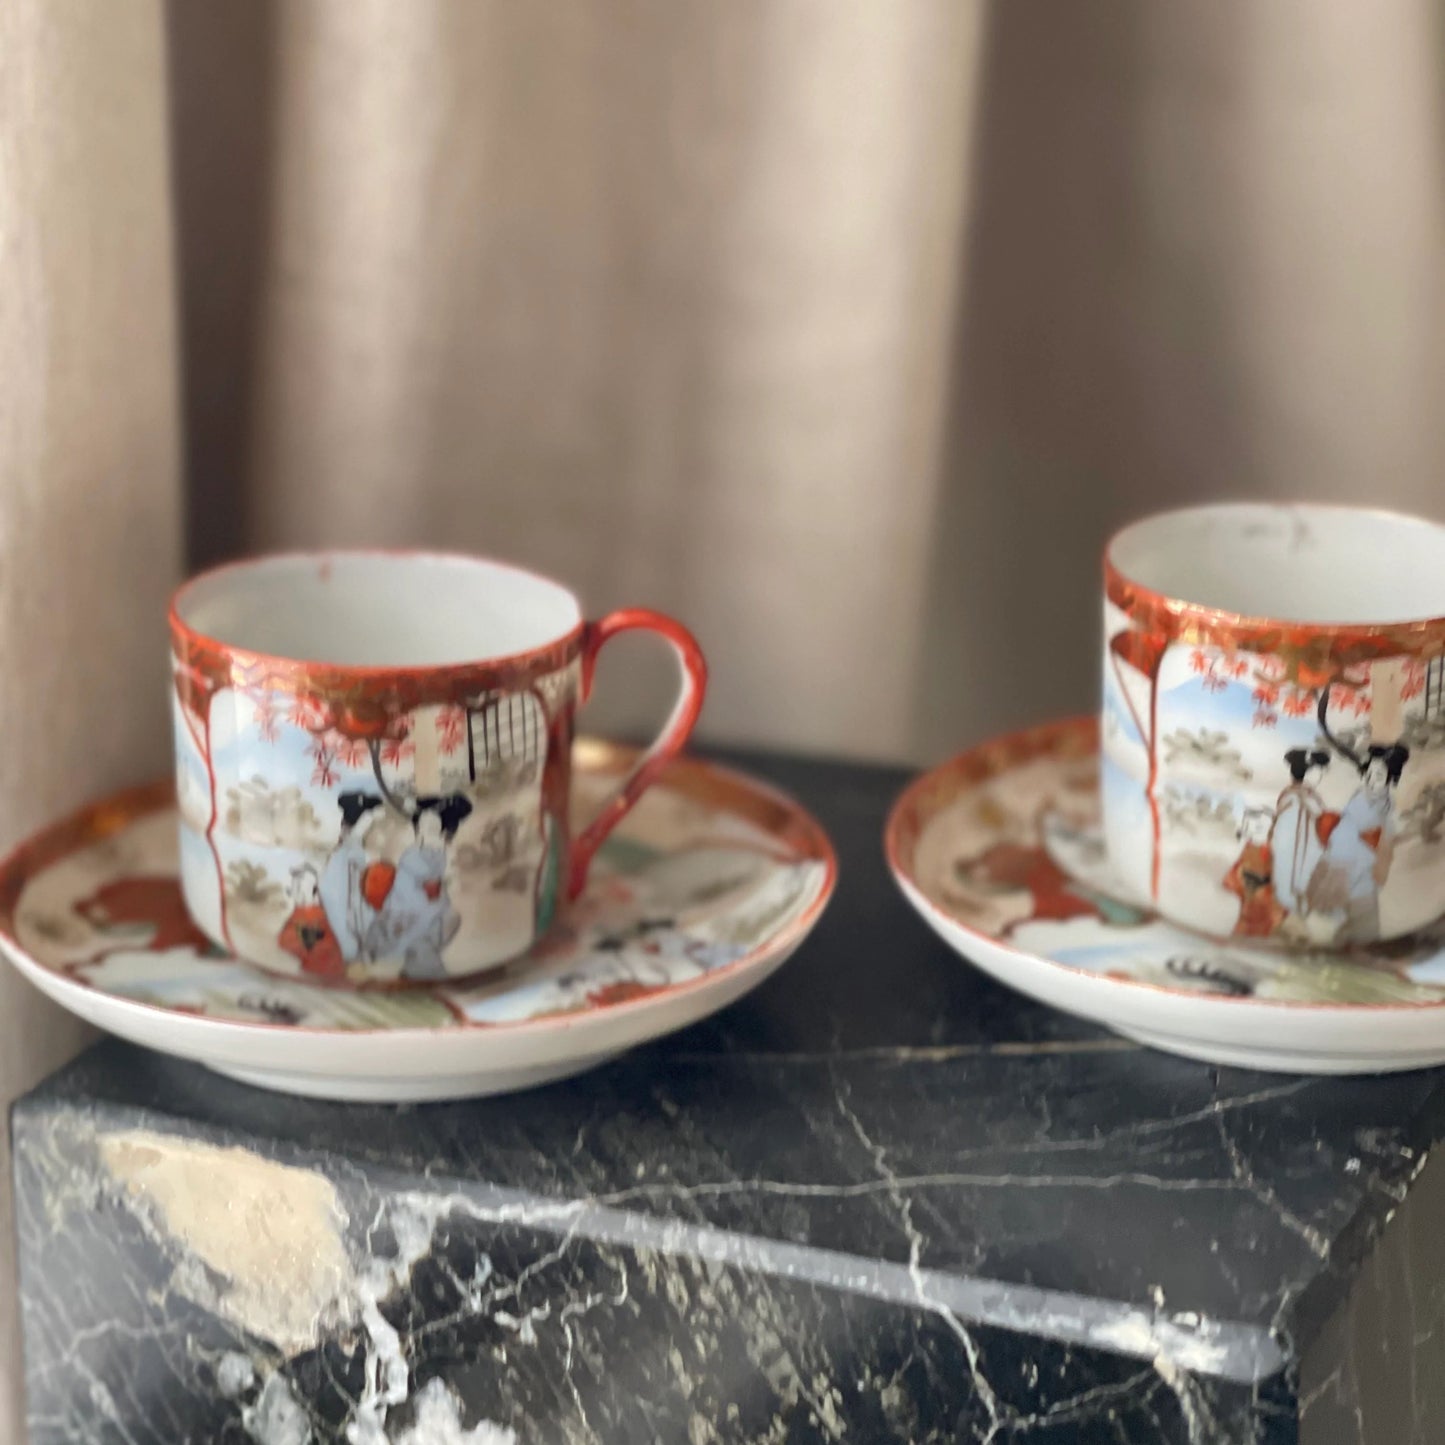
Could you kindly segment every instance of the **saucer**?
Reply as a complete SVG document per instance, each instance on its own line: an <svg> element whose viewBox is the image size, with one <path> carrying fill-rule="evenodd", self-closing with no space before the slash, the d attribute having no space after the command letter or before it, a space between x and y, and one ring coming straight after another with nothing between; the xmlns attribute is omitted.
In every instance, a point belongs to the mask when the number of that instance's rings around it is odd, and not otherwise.
<svg viewBox="0 0 1445 1445"><path fill-rule="evenodd" d="M1099 825L1097 723L1087 718L1059 722L985 743L916 779L898 800L887 822L885 840L890 868L910 903L953 949L998 980L1053 1007L1093 1020L1148 1046L1219 1064L1282 1072L1350 1074L1414 1069L1445 1063L1445 925L1406 940L1333 951L1295 951L1203 937L1165 922L1141 899L1129 897L1109 870Z"/></svg>
<svg viewBox="0 0 1445 1445"><path fill-rule="evenodd" d="M35 985L70 1011L104 1030L261 1087L317 1097L392 1102L477 1096L521 1089L584 1071L640 1043L684 1027L730 1004L765 980L802 942L826 906L837 873L832 847L821 826L794 801L737 772L687 758L675 761L601 850L588 887L564 920L532 953L475 983L394 992L359 992L275 977L215 948L192 925L181 900L177 871L178 818L169 781L112 796L39 833L0 863L0 950ZM574 797L579 818L588 818L638 759L634 749L583 739L574 752Z"/></svg>

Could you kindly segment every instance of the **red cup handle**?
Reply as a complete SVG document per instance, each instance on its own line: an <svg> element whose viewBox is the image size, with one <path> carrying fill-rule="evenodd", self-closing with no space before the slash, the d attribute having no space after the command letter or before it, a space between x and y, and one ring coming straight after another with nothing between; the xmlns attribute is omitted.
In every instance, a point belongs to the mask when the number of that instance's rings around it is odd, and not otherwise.
<svg viewBox="0 0 1445 1445"><path fill-rule="evenodd" d="M568 897L574 900L584 889L589 869L599 846L686 744L701 711L707 683L707 668L701 649L689 631L678 622L662 614L645 609L626 609L613 612L585 626L581 659L580 701L585 703L591 694L598 654L605 643L619 633L635 630L653 631L666 640L678 656L682 677L678 698L662 730L621 788L610 798L593 821L576 837L571 850Z"/></svg>

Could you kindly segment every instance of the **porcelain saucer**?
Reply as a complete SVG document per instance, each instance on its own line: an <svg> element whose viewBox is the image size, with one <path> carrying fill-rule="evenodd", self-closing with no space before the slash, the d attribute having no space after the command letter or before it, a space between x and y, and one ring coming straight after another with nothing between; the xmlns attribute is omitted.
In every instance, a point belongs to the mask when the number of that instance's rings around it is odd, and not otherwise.
<svg viewBox="0 0 1445 1445"><path fill-rule="evenodd" d="M1438 926L1408 940L1338 951L1295 952L1193 934L1163 921L1142 900L1129 897L1109 871L1099 825L1097 724L1089 717L1060 722L986 743L921 776L901 795L886 824L886 851L893 874L916 911L963 957L1009 986L1062 1010L1091 1019L1148 1046L1221 1064L1284 1072L1345 1074L1404 1070L1445 1063L1445 927Z"/></svg>
<svg viewBox="0 0 1445 1445"><path fill-rule="evenodd" d="M644 1041L684 1027L728 1005L766 979L802 942L825 908L837 873L832 847L820 825L792 800L737 772L687 758L674 762L605 846L586 890L560 926L527 957L476 983L397 992L352 991L268 975L216 949L193 927L182 903L177 876L177 814L169 781L118 794L42 831L0 863L0 950L36 986L78 1016L112 1033L262 1087L334 1099L394 1101L467 1097L516 1090L583 1071ZM629 748L585 739L576 743L574 793L581 817L604 798L637 757Z"/></svg>

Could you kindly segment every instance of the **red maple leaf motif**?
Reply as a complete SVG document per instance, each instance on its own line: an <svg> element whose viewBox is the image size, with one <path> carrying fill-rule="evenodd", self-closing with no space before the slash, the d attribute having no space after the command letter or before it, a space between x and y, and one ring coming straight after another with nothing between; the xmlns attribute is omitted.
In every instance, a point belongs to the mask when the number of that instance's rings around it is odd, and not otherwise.
<svg viewBox="0 0 1445 1445"><path fill-rule="evenodd" d="M1189 665L1192 671L1199 674L1208 674L1212 669L1212 661L1204 649L1196 648L1190 652Z"/></svg>
<svg viewBox="0 0 1445 1445"><path fill-rule="evenodd" d="M442 708L437 715L436 729L441 751L446 756L458 751L464 741L467 718L465 709L456 705L449 705Z"/></svg>
<svg viewBox="0 0 1445 1445"><path fill-rule="evenodd" d="M337 781L337 776L334 766L335 760L330 752L323 748L316 753L316 760L311 779L313 784L324 787L334 787Z"/></svg>
<svg viewBox="0 0 1445 1445"><path fill-rule="evenodd" d="M1406 664L1404 680L1401 689L1402 700L1408 700L1418 696L1424 691L1427 674L1426 666L1417 659L1409 659Z"/></svg>
<svg viewBox="0 0 1445 1445"><path fill-rule="evenodd" d="M1255 710L1252 719L1252 726L1256 728L1272 728L1278 723L1278 713L1267 707L1261 706Z"/></svg>
<svg viewBox="0 0 1445 1445"><path fill-rule="evenodd" d="M1201 679L1202 685L1208 692L1217 693L1226 690L1228 686L1227 679L1211 672Z"/></svg>
<svg viewBox="0 0 1445 1445"><path fill-rule="evenodd" d="M391 766L397 766L404 760L411 758L414 754L415 750L414 744L406 738L390 738L381 743L380 754L382 761Z"/></svg>
<svg viewBox="0 0 1445 1445"><path fill-rule="evenodd" d="M1371 699L1369 694L1363 690L1352 693L1345 701L1345 705L1354 715L1359 716L1367 715L1371 709Z"/></svg>
<svg viewBox="0 0 1445 1445"><path fill-rule="evenodd" d="M336 734L333 746L336 759L348 768L362 768L366 766L369 758L369 752L365 743L360 740Z"/></svg>
<svg viewBox="0 0 1445 1445"><path fill-rule="evenodd" d="M287 719L294 725L309 732L315 732L324 728L326 724L326 717L323 709L318 701L306 696L297 696L291 702L287 710Z"/></svg>
<svg viewBox="0 0 1445 1445"><path fill-rule="evenodd" d="M268 743L275 743L279 735L278 724L273 705L268 701L255 703L255 720L258 733L262 740Z"/></svg>
<svg viewBox="0 0 1445 1445"><path fill-rule="evenodd" d="M1283 699L1282 708L1285 715L1292 718L1299 718L1307 716L1314 710L1314 698L1308 693L1296 690L1287 694Z"/></svg>
<svg viewBox="0 0 1445 1445"><path fill-rule="evenodd" d="M1280 693L1280 688L1278 684L1262 680L1255 687L1252 695L1255 702L1264 705L1274 705L1279 701Z"/></svg>
<svg viewBox="0 0 1445 1445"><path fill-rule="evenodd" d="M1249 663L1243 658L1231 658L1226 661L1224 665L1229 675L1235 679L1242 679L1249 673Z"/></svg>

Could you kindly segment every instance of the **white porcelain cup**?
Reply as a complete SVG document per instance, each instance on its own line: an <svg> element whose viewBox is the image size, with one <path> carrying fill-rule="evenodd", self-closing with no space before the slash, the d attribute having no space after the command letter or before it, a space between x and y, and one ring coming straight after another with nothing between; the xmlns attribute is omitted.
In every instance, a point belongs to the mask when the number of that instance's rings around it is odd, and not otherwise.
<svg viewBox="0 0 1445 1445"><path fill-rule="evenodd" d="M684 746L702 705L707 675L702 653L684 626L660 614L633 608L587 622L574 595L556 582L506 564L470 557L419 552L338 551L257 558L216 569L181 586L170 612L182 887L192 919L220 946L271 971L342 986L426 984L481 972L528 950L583 887L591 859L607 835ZM589 694L599 650L614 634L631 630L650 630L669 644L679 660L680 688L672 714L630 778L576 837L570 833L571 746L576 712Z"/></svg>
<svg viewBox="0 0 1445 1445"><path fill-rule="evenodd" d="M1106 547L1101 779L1105 833L1111 864L1123 887L1176 923L1217 936L1327 949L1411 934L1445 915L1445 525L1351 506L1223 504L1154 515L1122 529Z"/></svg>

